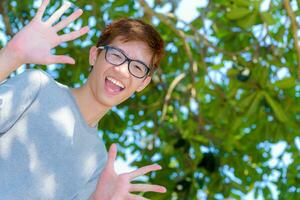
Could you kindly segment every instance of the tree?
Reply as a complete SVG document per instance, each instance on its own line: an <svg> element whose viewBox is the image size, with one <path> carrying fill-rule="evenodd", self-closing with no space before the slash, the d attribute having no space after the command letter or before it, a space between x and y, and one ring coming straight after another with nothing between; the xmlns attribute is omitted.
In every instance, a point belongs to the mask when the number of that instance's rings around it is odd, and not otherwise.
<svg viewBox="0 0 300 200"><path fill-rule="evenodd" d="M180 0L155 0L151 6L144 0L90 1L74 1L76 6L83 8L85 12L82 18L72 26L89 24L92 30L88 36L62 46L55 50L57 54L69 54L77 58L77 67L59 65L54 68L50 66L26 66L27 68L40 67L51 72L58 81L71 86L82 83L88 75L88 49L90 45L95 44L102 28L111 21L120 17L131 17L142 18L156 27L166 42L166 56L161 65L161 69L154 75L152 83L145 90L111 111L100 123L99 129L108 145L114 141L140 155L132 165L143 166L155 161L162 165L164 170L150 176L149 181L167 186L168 191L165 195L145 194L146 197L153 199L198 199L200 194L205 194L203 198L212 199L222 199L227 198L240 199L253 190L256 198L259 194L266 199L296 199L300 192L300 140L299 136L300 118L300 50L297 33L300 1L271 0L270 5L265 6L263 0L208 0L205 7L198 7L198 15L190 24L180 20L174 13L180 5ZM9 38L34 16L37 1L29 0L20 1L10 0L2 0L0 4L0 21L0 33ZM274 160L274 146L282 144L284 148ZM158 9L170 4L170 13L160 13ZM50 5L56 8L61 4L58 0ZM279 194L275 195L273 187ZM125 157L124 150L120 155Z"/></svg>

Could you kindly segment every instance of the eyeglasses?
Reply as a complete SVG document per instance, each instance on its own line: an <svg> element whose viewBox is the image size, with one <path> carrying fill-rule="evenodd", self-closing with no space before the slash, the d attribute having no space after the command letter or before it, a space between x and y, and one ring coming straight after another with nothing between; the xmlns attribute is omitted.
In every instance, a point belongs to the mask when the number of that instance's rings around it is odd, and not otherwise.
<svg viewBox="0 0 300 200"><path fill-rule="evenodd" d="M141 79L148 75L150 71L150 69L146 64L141 61L128 58L122 50L111 46L108 45L104 46L99 46L98 49L105 50L105 57L106 61L115 66L119 66L128 61L128 70L130 73L132 75L137 78Z"/></svg>

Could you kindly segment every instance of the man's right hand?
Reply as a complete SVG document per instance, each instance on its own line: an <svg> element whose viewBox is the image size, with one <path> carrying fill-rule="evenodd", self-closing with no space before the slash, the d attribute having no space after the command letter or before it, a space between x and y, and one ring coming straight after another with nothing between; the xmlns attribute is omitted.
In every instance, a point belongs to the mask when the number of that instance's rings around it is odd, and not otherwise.
<svg viewBox="0 0 300 200"><path fill-rule="evenodd" d="M160 193L166 193L166 188L162 186L158 185L146 184L134 184L130 182L135 178L144 175L152 171L160 170L162 168L156 164L145 166L131 172L118 175L115 171L114 166L115 161L117 153L117 149L116 144L112 144L109 150L108 155L108 159L106 164L100 176L96 187L96 191L92 195L89 200L150 200L146 198L136 194L132 194L132 192L148 192L150 191Z"/></svg>
<svg viewBox="0 0 300 200"><path fill-rule="evenodd" d="M80 8L72 14L67 18L57 24L53 26L53 25L64 13L71 5L70 1L65 3L47 20L43 22L42 18L46 8L49 3L49 0L44 0L41 5L32 21L26 26L18 33L14 36L7 46L13 53L18 55L21 63L41 64L45 64L66 63L73 64L75 63L74 59L68 56L62 55L63 56L52 55L50 52L51 49L59 45L60 43L68 41L73 40L87 33L89 29L86 27L74 32L62 35L58 35L57 32L61 30L76 19L82 14L82 10Z"/></svg>

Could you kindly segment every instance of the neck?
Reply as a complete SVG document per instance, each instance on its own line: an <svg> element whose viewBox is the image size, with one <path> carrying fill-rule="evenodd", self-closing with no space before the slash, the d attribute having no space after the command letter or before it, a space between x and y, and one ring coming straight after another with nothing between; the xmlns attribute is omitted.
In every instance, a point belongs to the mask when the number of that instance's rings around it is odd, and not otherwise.
<svg viewBox="0 0 300 200"><path fill-rule="evenodd" d="M70 90L73 94L79 107L81 113L85 120L88 125L92 127L96 126L103 116L109 111L110 107L105 106L98 102L88 84L84 84L83 86L79 88L74 88Z"/></svg>

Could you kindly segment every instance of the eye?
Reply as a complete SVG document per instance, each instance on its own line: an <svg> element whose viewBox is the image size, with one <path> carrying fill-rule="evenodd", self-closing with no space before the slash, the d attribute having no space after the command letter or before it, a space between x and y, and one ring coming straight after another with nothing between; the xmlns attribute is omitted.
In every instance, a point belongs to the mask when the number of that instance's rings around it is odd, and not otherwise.
<svg viewBox="0 0 300 200"><path fill-rule="evenodd" d="M116 53L112 53L111 55L115 58L121 59L122 58L120 54Z"/></svg>
<svg viewBox="0 0 300 200"><path fill-rule="evenodd" d="M135 69L140 70L138 71L143 71L141 67L137 65L134 65Z"/></svg>

